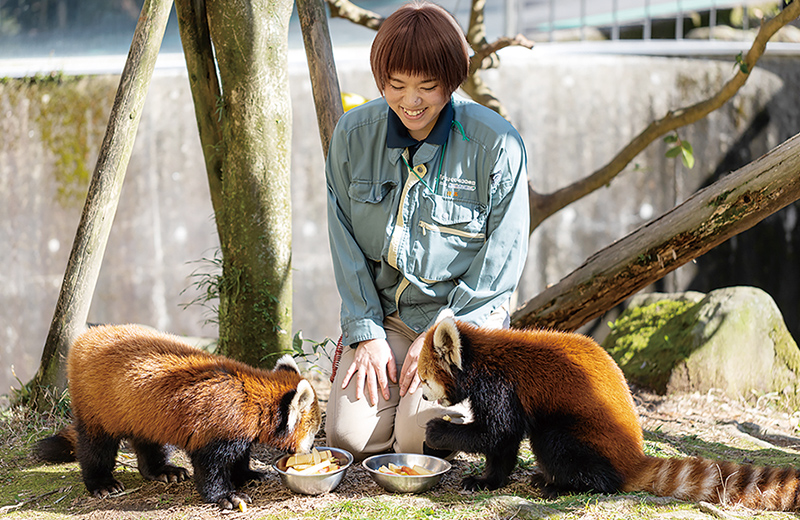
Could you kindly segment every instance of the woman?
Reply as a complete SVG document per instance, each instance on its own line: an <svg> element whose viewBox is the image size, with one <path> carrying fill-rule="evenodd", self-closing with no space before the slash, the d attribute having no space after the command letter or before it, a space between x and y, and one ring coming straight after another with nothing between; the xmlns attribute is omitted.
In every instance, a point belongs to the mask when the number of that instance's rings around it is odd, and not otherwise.
<svg viewBox="0 0 800 520"><path fill-rule="evenodd" d="M357 459L387 451L422 453L427 420L447 414L456 421L469 419L468 409L445 409L422 400L416 368L424 334L441 310L449 307L459 319L481 326L508 327L508 301L518 283L527 252L529 218L525 149L519 134L505 119L481 105L452 96L468 75L469 53L464 35L456 20L440 7L430 3L413 3L403 6L384 21L373 42L370 58L373 75L382 97L347 112L338 122L331 141L326 165L329 237L337 286L341 297L342 350L328 403L326 431L329 445L349 450Z"/></svg>

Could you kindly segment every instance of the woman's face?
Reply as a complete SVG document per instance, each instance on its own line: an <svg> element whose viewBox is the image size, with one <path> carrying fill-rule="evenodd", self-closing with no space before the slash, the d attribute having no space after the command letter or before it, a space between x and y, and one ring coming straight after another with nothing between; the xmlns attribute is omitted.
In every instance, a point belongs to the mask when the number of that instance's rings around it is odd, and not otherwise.
<svg viewBox="0 0 800 520"><path fill-rule="evenodd" d="M436 79L396 72L389 75L389 79L384 89L384 96L389 106L397 115L408 130L411 137L417 140L426 138L434 126L441 111L446 105L450 98L444 91L439 81Z"/></svg>

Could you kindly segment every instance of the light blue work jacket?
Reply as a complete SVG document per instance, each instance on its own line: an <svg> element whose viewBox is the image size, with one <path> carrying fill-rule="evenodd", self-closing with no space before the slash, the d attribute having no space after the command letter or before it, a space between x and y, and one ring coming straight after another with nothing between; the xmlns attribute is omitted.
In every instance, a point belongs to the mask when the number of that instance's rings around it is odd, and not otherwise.
<svg viewBox="0 0 800 520"><path fill-rule="evenodd" d="M387 130L390 108L382 97L348 111L340 118L331 140L326 164L328 228L335 276L341 299L341 322L343 345L350 345L367 339L384 338L383 317L397 310L402 321L418 333L430 327L441 309L451 308L458 318L480 326L495 309L507 302L517 286L526 257L529 235L529 207L525 149L520 135L503 117L476 103L453 96L454 117L444 146L424 142L407 162L401 158L406 149L387 147Z"/></svg>

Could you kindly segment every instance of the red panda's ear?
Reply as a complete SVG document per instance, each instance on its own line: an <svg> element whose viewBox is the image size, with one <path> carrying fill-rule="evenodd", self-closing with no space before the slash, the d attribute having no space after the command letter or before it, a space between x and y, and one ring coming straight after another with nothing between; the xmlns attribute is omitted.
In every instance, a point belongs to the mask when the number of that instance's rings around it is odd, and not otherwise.
<svg viewBox="0 0 800 520"><path fill-rule="evenodd" d="M289 408L289 425L291 430L308 410L312 408L317 398L314 390L311 384L305 379L300 379L294 396L291 401Z"/></svg>
<svg viewBox="0 0 800 520"><path fill-rule="evenodd" d="M293 357L289 354L284 354L276 363L274 369L275 371L284 370L290 371L300 374L299 368Z"/></svg>
<svg viewBox="0 0 800 520"><path fill-rule="evenodd" d="M461 343L460 334L452 312L450 316L441 317L434 332L433 343L434 350L439 358L443 360L448 371L451 364L460 370L462 369L461 356Z"/></svg>

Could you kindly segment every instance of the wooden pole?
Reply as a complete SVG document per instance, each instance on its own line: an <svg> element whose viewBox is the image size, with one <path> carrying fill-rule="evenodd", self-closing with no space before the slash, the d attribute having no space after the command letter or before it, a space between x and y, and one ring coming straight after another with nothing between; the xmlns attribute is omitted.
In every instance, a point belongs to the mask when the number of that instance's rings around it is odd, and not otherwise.
<svg viewBox="0 0 800 520"><path fill-rule="evenodd" d="M326 158L333 130L338 120L343 113L340 88L333 55L325 8L323 0L296 0L296 4L306 52L323 151Z"/></svg>
<svg viewBox="0 0 800 520"><path fill-rule="evenodd" d="M63 361L70 345L85 326L99 273L144 104L172 5L172 0L146 0L140 15L118 89L74 241L58 300L38 371L33 380L33 403L38 409L48 408L47 389L60 393L67 386Z"/></svg>

